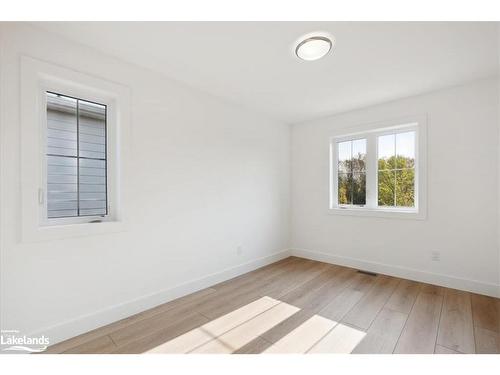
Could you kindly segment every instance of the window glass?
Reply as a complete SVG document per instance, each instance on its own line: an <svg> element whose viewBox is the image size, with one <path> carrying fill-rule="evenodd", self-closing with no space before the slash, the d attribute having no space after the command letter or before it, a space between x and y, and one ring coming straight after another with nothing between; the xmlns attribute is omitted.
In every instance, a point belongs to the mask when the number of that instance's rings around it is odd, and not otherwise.
<svg viewBox="0 0 500 375"><path fill-rule="evenodd" d="M366 139L357 139L337 143L338 157L338 204L343 205L366 205Z"/></svg>
<svg viewBox="0 0 500 375"><path fill-rule="evenodd" d="M105 105L95 103L58 94L47 92L47 212L47 218L55 218L98 215L102 216L107 214L106 110Z"/></svg>
<svg viewBox="0 0 500 375"><path fill-rule="evenodd" d="M415 131L378 136L378 154L377 158L378 172L377 188L378 196L378 206L407 207L415 207Z"/></svg>

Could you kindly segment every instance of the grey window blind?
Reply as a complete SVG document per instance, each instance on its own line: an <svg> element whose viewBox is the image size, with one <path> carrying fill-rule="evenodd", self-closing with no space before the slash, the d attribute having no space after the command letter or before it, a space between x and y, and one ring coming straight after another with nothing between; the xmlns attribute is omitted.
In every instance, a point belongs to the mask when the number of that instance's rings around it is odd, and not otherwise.
<svg viewBox="0 0 500 375"><path fill-rule="evenodd" d="M96 103L49 92L47 92L47 152L47 212L48 218L55 218L85 216L100 216L107 215L107 177L106 132L106 106Z"/></svg>

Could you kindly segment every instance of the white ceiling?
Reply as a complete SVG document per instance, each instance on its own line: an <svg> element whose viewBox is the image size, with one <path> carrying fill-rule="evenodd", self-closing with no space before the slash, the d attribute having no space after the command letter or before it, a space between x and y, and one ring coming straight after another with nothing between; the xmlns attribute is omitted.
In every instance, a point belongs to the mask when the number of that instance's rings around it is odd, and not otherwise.
<svg viewBox="0 0 500 375"><path fill-rule="evenodd" d="M37 25L122 59L162 73L179 81L286 122L297 122L351 109L417 94L496 74L498 67L497 23L459 22L455 23L355 22L163 22L88 23L76 22L54 23L50 22ZM328 32L336 38L334 50L324 59L311 62L300 61L293 54L293 46L298 37L314 31Z"/></svg>

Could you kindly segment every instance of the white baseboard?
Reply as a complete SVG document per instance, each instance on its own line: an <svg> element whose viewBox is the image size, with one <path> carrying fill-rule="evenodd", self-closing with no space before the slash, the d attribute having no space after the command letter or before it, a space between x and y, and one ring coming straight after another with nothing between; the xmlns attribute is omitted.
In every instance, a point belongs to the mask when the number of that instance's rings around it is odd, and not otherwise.
<svg viewBox="0 0 500 375"><path fill-rule="evenodd" d="M467 291L490 296L500 298L500 285L473 280L465 279L447 275L432 273L404 267L375 262L320 252L302 249L291 249L290 252L292 256L325 262L373 272L437 285L455 289Z"/></svg>
<svg viewBox="0 0 500 375"><path fill-rule="evenodd" d="M249 262L229 268L177 286L141 297L121 304L112 306L93 313L80 316L55 325L38 330L28 335L34 337L42 334L49 338L51 346L57 343L138 313L159 305L195 292L240 275L254 270L261 267L275 262L290 256L290 250L283 250L271 255L253 260Z"/></svg>

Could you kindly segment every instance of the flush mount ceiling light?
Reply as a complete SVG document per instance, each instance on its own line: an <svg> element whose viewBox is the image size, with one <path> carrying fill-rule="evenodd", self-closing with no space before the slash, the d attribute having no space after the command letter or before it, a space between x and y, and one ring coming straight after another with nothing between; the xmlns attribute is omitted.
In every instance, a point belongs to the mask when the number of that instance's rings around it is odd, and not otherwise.
<svg viewBox="0 0 500 375"><path fill-rule="evenodd" d="M304 39L297 45L295 49L295 53L300 59L308 61L318 60L328 54L332 48L333 44L331 39L327 37L323 36L311 36Z"/></svg>

